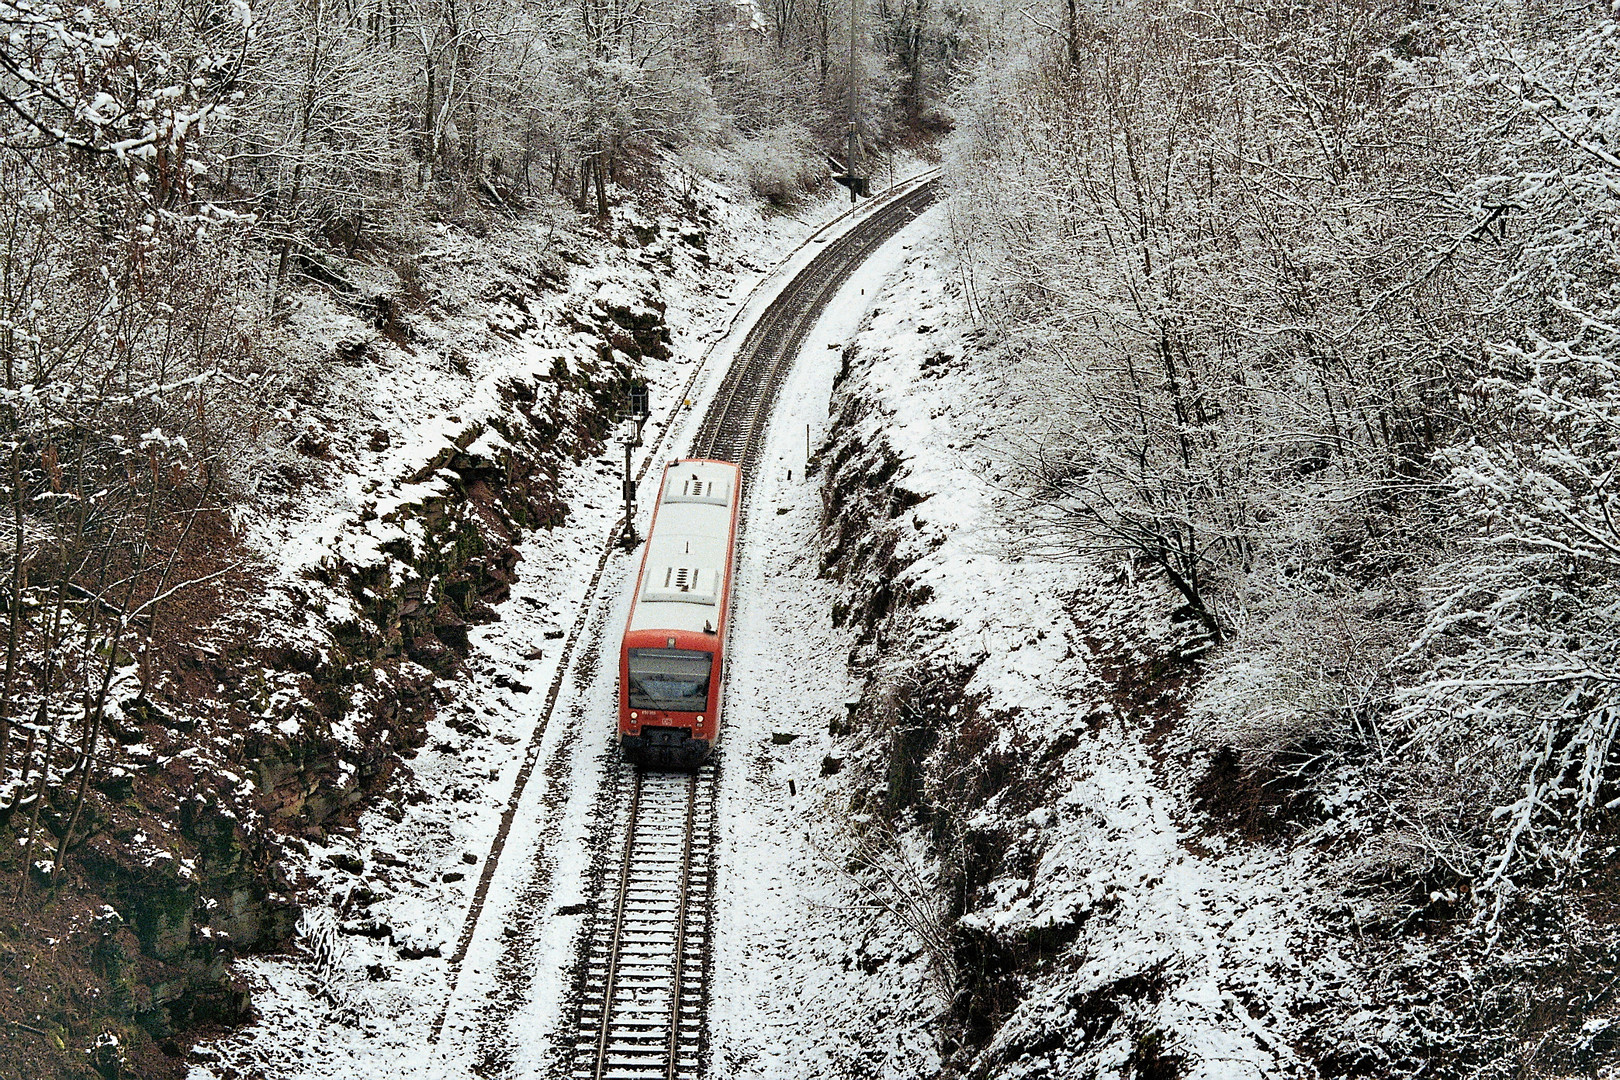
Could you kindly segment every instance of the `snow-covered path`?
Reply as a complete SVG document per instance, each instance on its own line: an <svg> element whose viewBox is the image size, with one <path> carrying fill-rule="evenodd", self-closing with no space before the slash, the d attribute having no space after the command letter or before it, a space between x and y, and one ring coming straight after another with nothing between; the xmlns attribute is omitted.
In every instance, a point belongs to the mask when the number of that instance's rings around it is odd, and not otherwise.
<svg viewBox="0 0 1620 1080"><path fill-rule="evenodd" d="M930 1013L939 1006L923 964L900 965L892 978L874 978L848 962L867 939L888 939L898 932L864 907L835 854L816 842L829 807L823 777L829 722L838 719L851 688L846 680L848 636L831 625L831 584L819 577L820 480L805 478L806 453L826 436L829 400L844 343L852 338L881 286L917 244L936 242L943 208L935 207L908 226L855 273L807 339L777 404L765 453L750 493L750 516L739 556L720 819L722 823L710 1016L711 1069L715 1077L783 1080L837 1075L857 1057L876 1067L872 1075L915 1076L932 1073L934 1052L910 1024L879 1032L869 1026L874 1012Z"/></svg>

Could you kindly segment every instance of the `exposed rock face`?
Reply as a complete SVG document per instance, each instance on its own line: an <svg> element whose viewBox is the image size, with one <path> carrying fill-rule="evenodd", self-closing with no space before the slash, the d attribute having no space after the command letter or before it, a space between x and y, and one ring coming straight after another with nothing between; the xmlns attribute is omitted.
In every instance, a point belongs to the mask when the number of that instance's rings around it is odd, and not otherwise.
<svg viewBox="0 0 1620 1080"><path fill-rule="evenodd" d="M646 298L628 302L621 298L599 296L595 302L596 324L608 345L627 354L662 359L669 357L670 332L664 320L666 308L662 301Z"/></svg>

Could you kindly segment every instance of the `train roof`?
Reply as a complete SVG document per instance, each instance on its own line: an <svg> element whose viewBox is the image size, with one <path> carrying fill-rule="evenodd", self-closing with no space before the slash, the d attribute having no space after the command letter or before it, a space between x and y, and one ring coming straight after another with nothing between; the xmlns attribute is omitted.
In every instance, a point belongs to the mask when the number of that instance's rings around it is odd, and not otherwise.
<svg viewBox="0 0 1620 1080"><path fill-rule="evenodd" d="M733 511L738 495L739 469L731 463L694 459L675 461L665 472L651 534L647 541L639 588L627 631L654 629L699 632L719 629L730 548Z"/></svg>

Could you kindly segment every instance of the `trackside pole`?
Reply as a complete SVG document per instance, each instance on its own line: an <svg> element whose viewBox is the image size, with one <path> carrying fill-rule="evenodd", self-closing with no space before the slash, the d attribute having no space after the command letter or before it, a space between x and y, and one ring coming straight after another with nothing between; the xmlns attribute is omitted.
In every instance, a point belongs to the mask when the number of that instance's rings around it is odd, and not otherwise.
<svg viewBox="0 0 1620 1080"><path fill-rule="evenodd" d="M624 417L618 440L623 448L624 460L624 471L622 489L625 507L624 527L621 537L623 545L627 548L632 548L640 542L634 523L635 505L637 486L632 469L632 450L643 445L642 434L643 428L650 415L650 397L648 387L637 384L630 388L628 415Z"/></svg>
<svg viewBox="0 0 1620 1080"><path fill-rule="evenodd" d="M624 457L624 478L622 488L625 507L625 523L623 537L623 543L627 548L635 546L639 541L634 524L635 502L637 485L633 476L631 456L633 448L639 443L633 436L620 438Z"/></svg>
<svg viewBox="0 0 1620 1080"><path fill-rule="evenodd" d="M856 116L857 100L856 59L857 0L850 0L850 24L847 121L848 126L846 168L850 190L850 203L856 204L860 191L856 170L857 137Z"/></svg>

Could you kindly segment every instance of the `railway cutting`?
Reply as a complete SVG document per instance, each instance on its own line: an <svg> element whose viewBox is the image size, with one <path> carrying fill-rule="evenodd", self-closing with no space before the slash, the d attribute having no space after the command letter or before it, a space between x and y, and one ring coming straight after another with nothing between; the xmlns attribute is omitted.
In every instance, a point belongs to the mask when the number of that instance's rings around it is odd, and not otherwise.
<svg viewBox="0 0 1620 1080"><path fill-rule="evenodd" d="M720 767L719 753L694 773L661 773L619 763L607 788L610 839L598 856L601 887L585 932L577 976L578 1022L572 1077L577 1080L697 1080L704 1072L716 833L714 810ZM690 456L731 461L739 464L745 487L757 463L757 455L778 390L806 336L854 269L938 199L938 180L930 180L891 202L830 244L783 289L747 334L693 440ZM739 532L747 525L746 490L740 510Z"/></svg>

